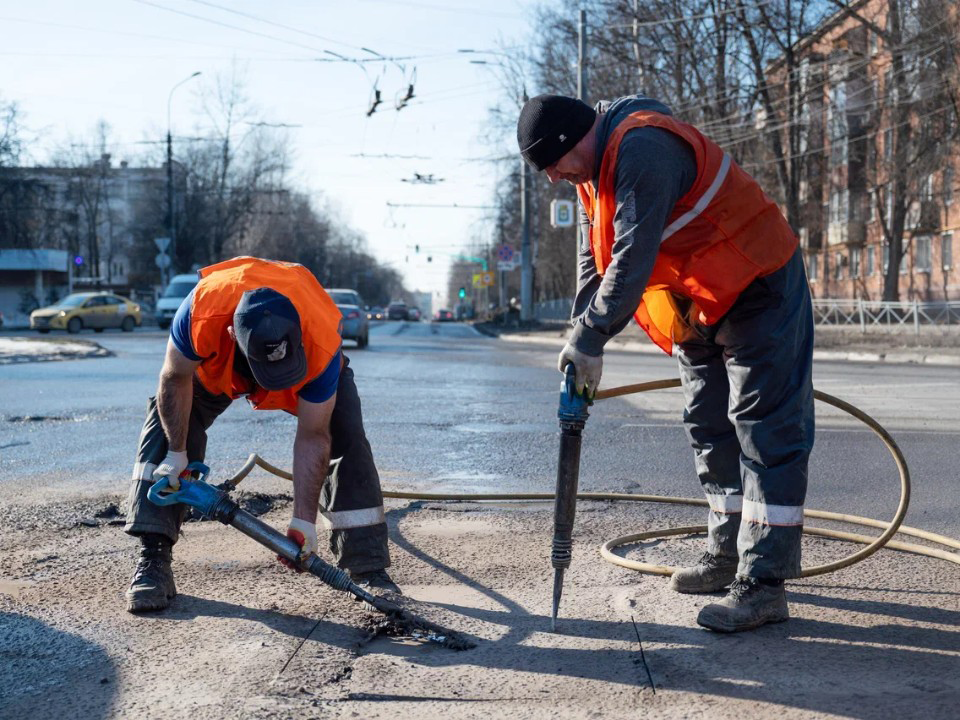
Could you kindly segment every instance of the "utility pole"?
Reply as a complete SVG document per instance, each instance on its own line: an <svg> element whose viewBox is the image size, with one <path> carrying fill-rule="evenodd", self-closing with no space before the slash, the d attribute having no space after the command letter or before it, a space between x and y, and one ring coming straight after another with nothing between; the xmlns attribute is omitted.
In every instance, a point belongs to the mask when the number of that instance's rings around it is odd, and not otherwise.
<svg viewBox="0 0 960 720"><path fill-rule="evenodd" d="M578 61L577 90L579 99L588 104L586 67L587 63L587 44L586 11L582 6L579 12L578 33ZM579 200L575 200L576 245L574 255L574 277L579 278L579 248L584 246L585 242L582 236L582 228L579 218Z"/></svg>
<svg viewBox="0 0 960 720"><path fill-rule="evenodd" d="M521 156L520 181L520 206L522 230L521 251L521 321L530 321L534 320L533 295L533 261L530 237L530 168L526 161ZM525 104L528 98L524 89L523 100Z"/></svg>
<svg viewBox="0 0 960 720"><path fill-rule="evenodd" d="M173 259L176 255L176 235L174 203L172 131L171 126L171 108L172 98L175 90L190 80L200 75L201 71L197 71L173 86L168 94L167 113L168 129L166 138L167 150L167 219L168 235L170 239L169 249L170 263L170 269L174 267ZM163 285L167 285L169 274L168 269L162 269L161 274Z"/></svg>
<svg viewBox="0 0 960 720"><path fill-rule="evenodd" d="M633 0L633 44L635 59L637 65L638 85L638 91L642 94L646 94L644 86L644 75L640 45L639 40L639 19L638 0Z"/></svg>

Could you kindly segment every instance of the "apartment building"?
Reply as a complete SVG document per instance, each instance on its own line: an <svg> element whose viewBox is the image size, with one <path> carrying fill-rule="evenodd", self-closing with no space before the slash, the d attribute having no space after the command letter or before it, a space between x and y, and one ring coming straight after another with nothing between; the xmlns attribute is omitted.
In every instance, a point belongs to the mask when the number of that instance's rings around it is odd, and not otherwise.
<svg viewBox="0 0 960 720"><path fill-rule="evenodd" d="M887 0L865 0L854 6L860 18L839 11L796 46L796 74L800 99L801 151L793 161L802 163L799 191L800 223L798 233L806 258L811 290L815 298L842 298L883 299L884 276L891 261L891 239L899 207L904 252L897 268L899 299L932 302L960 299L960 195L956 186L960 152L953 96L956 77L944 72L943 55L957 33L956 12L933 17L925 4L905 2L901 22L892 25L887 16ZM774 70L784 87L782 64ZM891 46L891 37L901 37L899 49Z"/></svg>

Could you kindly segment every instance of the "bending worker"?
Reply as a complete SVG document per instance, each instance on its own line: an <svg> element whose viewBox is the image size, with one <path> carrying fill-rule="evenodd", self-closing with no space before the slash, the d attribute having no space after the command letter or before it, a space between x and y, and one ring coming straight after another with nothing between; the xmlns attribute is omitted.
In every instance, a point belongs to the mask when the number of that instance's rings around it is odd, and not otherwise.
<svg viewBox="0 0 960 720"><path fill-rule="evenodd" d="M208 428L233 400L245 395L255 409L282 409L298 417L293 450L293 516L286 533L307 551L316 552L318 503L322 502L321 525L331 531L330 547L339 567L348 570L352 579L369 587L399 591L385 570L390 564L380 482L362 422L361 407L349 362L341 352L340 311L315 278L304 266L240 256L200 270L198 285L182 303L174 319L155 398L151 398L141 435L128 502L126 532L140 538L140 556L126 597L129 612L165 609L176 594L171 560L187 505L157 506L146 497L151 484L161 477L169 477L175 490L189 462L204 460ZM342 457L338 471L326 482L330 457Z"/></svg>
<svg viewBox="0 0 960 720"><path fill-rule="evenodd" d="M695 454L695 467L709 503L707 550L695 566L676 571L670 587L680 593L712 593L730 587L723 599L700 610L698 624L716 631L733 632L789 619L783 580L798 576L808 460L814 439L813 391L811 377L813 333L811 297L797 240L775 203L724 151L694 127L674 119L666 105L638 95L598 104L596 111L577 99L543 94L526 102L518 121L518 143L524 159L553 182L565 180L575 185L582 205L578 288L572 314L573 330L559 358L560 370L572 362L578 388L594 393L600 383L604 345L634 317L656 345L669 354L675 347L685 400L684 425Z"/></svg>

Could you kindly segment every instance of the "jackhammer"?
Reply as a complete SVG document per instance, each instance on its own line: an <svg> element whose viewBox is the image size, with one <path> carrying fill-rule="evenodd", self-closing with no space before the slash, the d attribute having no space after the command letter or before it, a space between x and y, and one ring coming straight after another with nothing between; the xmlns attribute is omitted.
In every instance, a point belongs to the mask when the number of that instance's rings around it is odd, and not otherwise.
<svg viewBox="0 0 960 720"><path fill-rule="evenodd" d="M581 393L576 392L575 369L571 363L565 367L565 374L561 387L558 415L560 428L560 442L555 500L554 525L554 534L552 543L551 562L554 569L554 581L551 630L556 632L556 621L563 588L564 572L571 565L572 549L572 532L576 512L582 431L589 415L588 406L592 404L592 398L587 396L587 388Z"/></svg>
<svg viewBox="0 0 960 720"><path fill-rule="evenodd" d="M211 468L195 461L189 465L180 479L180 490L173 491L167 477L162 477L152 485L148 492L148 498L157 505L186 504L207 517L233 527L304 571L309 572L334 589L350 593L384 615L401 630L422 633L432 637L446 647L459 650L474 648L476 644L467 637L415 616L400 606L366 590L352 581L348 574L312 553L305 553L296 542L241 508L227 493L236 486L228 481L216 487L205 482Z"/></svg>

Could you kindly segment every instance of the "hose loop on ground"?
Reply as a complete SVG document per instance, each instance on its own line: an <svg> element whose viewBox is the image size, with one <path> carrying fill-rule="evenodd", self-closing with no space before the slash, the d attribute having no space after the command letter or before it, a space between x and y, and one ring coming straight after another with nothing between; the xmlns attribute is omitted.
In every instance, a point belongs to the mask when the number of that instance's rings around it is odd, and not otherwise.
<svg viewBox="0 0 960 720"><path fill-rule="evenodd" d="M800 577L810 577L846 568L865 559L883 547L960 564L960 553L892 540L897 533L915 537L960 551L960 541L923 530L902 525L909 503L911 489L909 471L903 455L894 439L875 419L849 403L826 393L814 390L815 399L844 411L868 426L881 440L893 457L900 478L900 499L893 519L889 522L853 515L817 510L804 510L804 518L814 518L876 528L884 531L877 537L815 527L804 527L805 534L861 544L865 547L837 561L804 569ZM648 574L671 575L677 568L626 559L613 552L616 548L655 539L706 533L706 525L698 525L655 530L618 537L604 543L600 549L601 557L614 564ZM554 493L500 493L460 494L384 491L385 498L450 501L516 501L521 500L548 501L556 499ZM706 499L637 494L582 492L577 495L578 500L644 502L708 507ZM597 392L594 400L603 400L637 393L680 387L680 379L673 378L617 387ZM257 466L279 477L292 481L292 474L269 463L253 452L244 464L227 482L234 487Z"/></svg>

